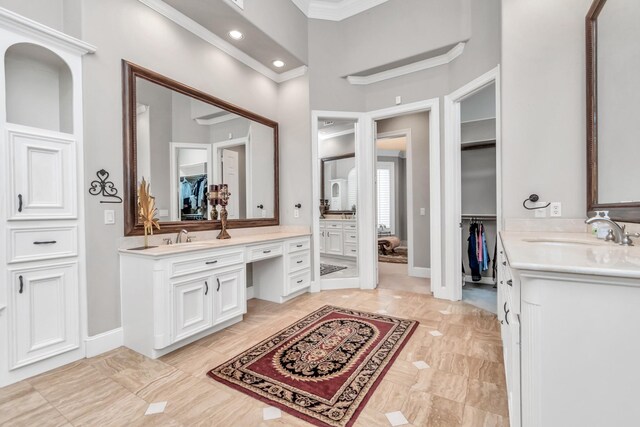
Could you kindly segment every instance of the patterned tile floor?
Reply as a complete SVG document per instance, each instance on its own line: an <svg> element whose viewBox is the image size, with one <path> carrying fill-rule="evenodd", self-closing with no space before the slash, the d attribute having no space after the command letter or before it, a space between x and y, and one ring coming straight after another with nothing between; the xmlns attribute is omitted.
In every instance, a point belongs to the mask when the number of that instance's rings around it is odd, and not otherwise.
<svg viewBox="0 0 640 427"><path fill-rule="evenodd" d="M309 426L309 424L283 412L279 414L262 403L206 377L206 371L327 303L372 312L385 309L389 314L419 320L421 325L377 388L354 427L390 426L405 419L409 426L466 426L499 427L508 425L507 401L499 326L495 315L466 304L437 300L428 295L389 289L373 291L347 290L307 294L282 305L256 300L250 301L245 321L196 342L157 360L151 360L126 348L121 348L97 357L80 361L28 380L0 389L0 425L33 426L242 426Z"/></svg>

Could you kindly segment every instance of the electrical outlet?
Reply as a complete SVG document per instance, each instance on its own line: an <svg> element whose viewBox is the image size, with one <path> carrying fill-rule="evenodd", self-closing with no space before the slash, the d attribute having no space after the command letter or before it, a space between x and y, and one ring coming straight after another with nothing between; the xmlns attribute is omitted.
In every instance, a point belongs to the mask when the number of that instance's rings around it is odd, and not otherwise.
<svg viewBox="0 0 640 427"><path fill-rule="evenodd" d="M265 209L261 209L262 218L266 218L267 216L267 210Z"/></svg>
<svg viewBox="0 0 640 427"><path fill-rule="evenodd" d="M113 210L105 210L104 213L104 224L109 225L114 225L115 223L115 211Z"/></svg>
<svg viewBox="0 0 640 427"><path fill-rule="evenodd" d="M561 203L559 202L555 202L550 204L550 216L553 217L560 217L562 216L562 212Z"/></svg>
<svg viewBox="0 0 640 427"><path fill-rule="evenodd" d="M547 216L547 208L539 208L541 209L537 209L533 212L535 212L535 217L538 218L546 218Z"/></svg>
<svg viewBox="0 0 640 427"><path fill-rule="evenodd" d="M422 216L426 216L426 208L420 208L420 215Z"/></svg>
<svg viewBox="0 0 640 427"><path fill-rule="evenodd" d="M294 209L294 218L299 218L299 209L295 208L297 209Z"/></svg>

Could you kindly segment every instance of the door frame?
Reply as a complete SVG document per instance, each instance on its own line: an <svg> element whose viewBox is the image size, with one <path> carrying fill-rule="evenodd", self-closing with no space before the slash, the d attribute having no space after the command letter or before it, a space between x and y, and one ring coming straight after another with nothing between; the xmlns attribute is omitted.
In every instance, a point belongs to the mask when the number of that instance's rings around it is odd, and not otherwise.
<svg viewBox="0 0 640 427"><path fill-rule="evenodd" d="M196 143L170 142L170 178L172 183L179 182L179 170L177 166L177 162L178 158L177 154L177 150L181 148L187 148L205 150L207 151L207 176L212 177L212 144L208 143ZM174 221L173 217L178 218L180 217L179 206L179 189L172 184L170 187L170 209L171 209L169 217ZM209 206L206 215L208 219L211 207L211 206Z"/></svg>
<svg viewBox="0 0 640 427"><path fill-rule="evenodd" d="M461 122L460 103L464 100L491 84L495 84L496 96L496 212L496 225L498 234L503 228L502 205L502 160L501 121L501 80L500 65L465 85L452 93L444 97L444 121L445 137L444 152L445 234L445 269L447 273L443 285L440 298L456 301L462 299L462 273L461 269L462 259L462 231L460 226L461 216Z"/></svg>
<svg viewBox="0 0 640 427"><path fill-rule="evenodd" d="M376 188L373 178L377 159L376 152L376 122L383 119L423 112L429 112L429 136L430 200L430 254L430 265L431 289L436 297L441 298L440 293L434 285L441 283L442 271L442 260L440 248L442 244L441 225L440 132L440 98L431 98L431 99L395 106L366 113L366 143L364 148L363 157L373 170L369 176L370 188L366 194L370 195L367 209L360 209L364 213L358 217L364 224L366 235L370 237L370 242L366 249L367 253L361 252L361 259L378 259L376 216L377 216L375 192ZM378 267L378 262L373 262L362 271L366 273L363 278L374 284L373 288L377 287ZM413 232L413 206L409 209L408 203L408 220ZM421 273L414 268L414 274L424 277L430 270ZM409 247L410 257L413 251ZM411 197L411 206L413 202Z"/></svg>
<svg viewBox="0 0 640 427"><path fill-rule="evenodd" d="M365 113L337 111L313 110L311 115L312 147L311 159L312 179L312 223L313 273L310 292L318 292L322 290L359 288L364 289L373 289L363 277L364 268L362 263L364 250L371 244L366 237L365 229L360 219L366 199L364 195L369 193L363 191L363 186L367 185L367 178L371 176L371 169L364 170L366 166L371 167L363 159L361 154L366 140L363 136ZM357 263L359 275L351 278L321 279L320 272L320 213L319 209L320 191L320 158L318 152L319 147L318 128L318 122L319 118L328 118L350 120L355 120L355 153L357 176L358 199L357 210L358 252Z"/></svg>
<svg viewBox="0 0 640 427"><path fill-rule="evenodd" d="M253 210L253 203L252 186L248 179L247 171L252 171L251 141L249 137L242 137L229 140L212 143L212 179L218 183L222 183L221 168L220 164L222 157L218 157L218 152L226 148L241 146L245 147L245 175L246 209L245 215L248 219L252 216Z"/></svg>

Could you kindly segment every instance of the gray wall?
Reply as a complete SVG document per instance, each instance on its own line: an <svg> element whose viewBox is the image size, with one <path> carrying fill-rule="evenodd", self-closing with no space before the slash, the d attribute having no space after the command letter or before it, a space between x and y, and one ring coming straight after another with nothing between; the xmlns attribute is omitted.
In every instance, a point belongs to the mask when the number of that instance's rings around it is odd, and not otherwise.
<svg viewBox="0 0 640 427"><path fill-rule="evenodd" d="M417 268L429 268L431 251L430 244L430 194L429 143L429 113L418 113L377 121L377 128L379 133L383 133L406 129L411 129L411 146L412 152L410 161L412 162L413 202L413 231L414 263ZM420 215L420 208L425 208L426 212L425 216Z"/></svg>
<svg viewBox="0 0 640 427"><path fill-rule="evenodd" d="M522 208L522 201L532 193L537 193L543 201L562 202L563 217L583 219L586 215L586 122L584 19L592 0L540 0L535 2L503 2L502 70L503 176L503 203L505 218L533 218L533 213Z"/></svg>

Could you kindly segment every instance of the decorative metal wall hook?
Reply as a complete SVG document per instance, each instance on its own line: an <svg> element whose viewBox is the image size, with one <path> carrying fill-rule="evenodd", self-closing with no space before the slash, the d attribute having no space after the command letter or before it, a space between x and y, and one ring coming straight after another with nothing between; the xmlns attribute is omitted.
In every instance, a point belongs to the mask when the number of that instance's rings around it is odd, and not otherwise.
<svg viewBox="0 0 640 427"><path fill-rule="evenodd" d="M91 195L98 196L102 196L106 198L117 199L115 200L101 200L100 203L122 203L123 201L121 197L117 195L119 191L115 188L115 184L111 181L108 180L110 175L106 170L102 169L95 174L99 178L91 182L89 192Z"/></svg>

